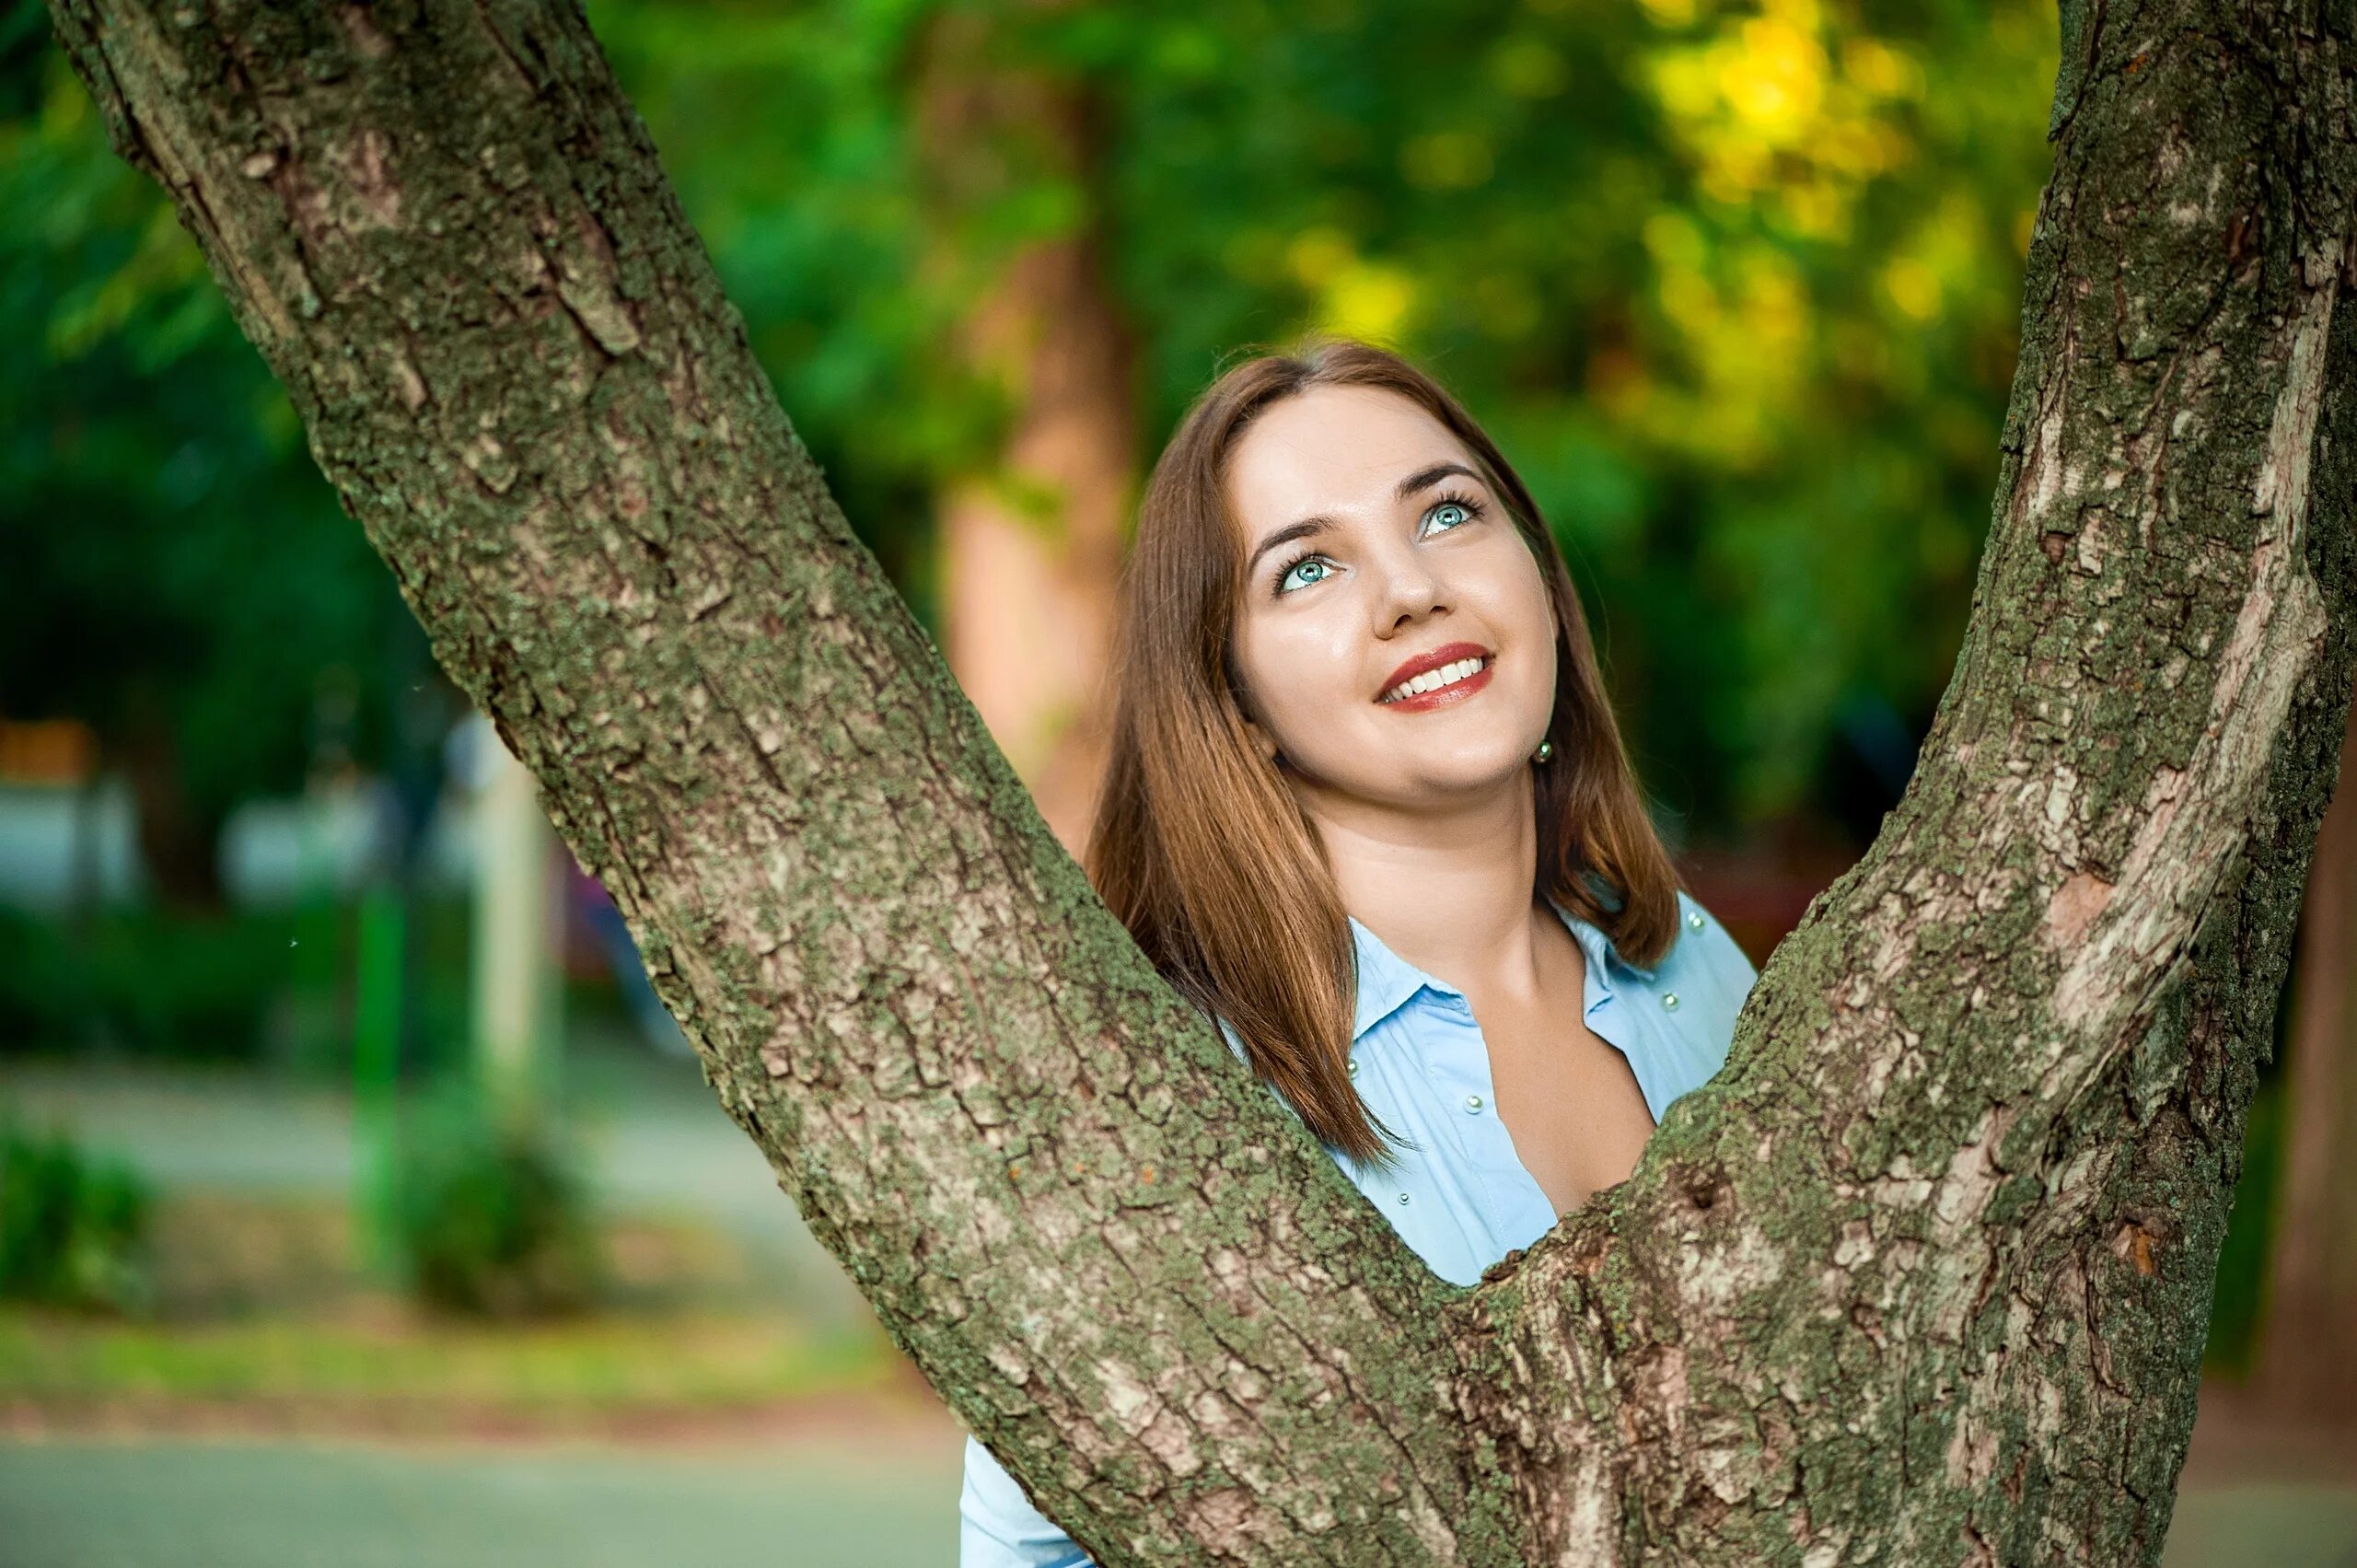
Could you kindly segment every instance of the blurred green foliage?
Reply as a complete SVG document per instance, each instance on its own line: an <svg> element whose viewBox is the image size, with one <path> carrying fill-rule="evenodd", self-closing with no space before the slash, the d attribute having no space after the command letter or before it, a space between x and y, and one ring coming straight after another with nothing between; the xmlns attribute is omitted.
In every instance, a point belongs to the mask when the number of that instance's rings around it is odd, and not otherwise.
<svg viewBox="0 0 2357 1568"><path fill-rule="evenodd" d="M353 905L318 899L296 907L203 914L145 905L95 910L71 923L0 905L0 1058L87 1053L197 1062L265 1062L297 1073L340 1076L350 1073L351 986L357 935ZM470 987L470 905L463 898L419 900L408 1004L416 1010L420 1051L407 1070L419 1074L462 1061L465 1034Z"/></svg>
<svg viewBox="0 0 2357 1568"><path fill-rule="evenodd" d="M0 1055L97 1048L156 1056L228 1059L248 1057L259 1050L268 1008L288 987L296 921L261 911L238 917L184 918L150 908L99 912L79 928L0 908Z"/></svg>
<svg viewBox="0 0 2357 1568"><path fill-rule="evenodd" d="M404 1112L393 1214L393 1238L407 1284L423 1304L455 1314L510 1319L563 1315L589 1306L596 1296L601 1268L586 1183L575 1158L545 1116L505 1112L465 1074L453 1074Z"/></svg>
<svg viewBox="0 0 2357 1568"><path fill-rule="evenodd" d="M149 1289L145 1249L151 1196L145 1181L128 1165L90 1156L62 1131L42 1132L20 1125L0 1107L0 1298L80 1309L136 1310L147 1303Z"/></svg>
<svg viewBox="0 0 2357 1568"><path fill-rule="evenodd" d="M318 715L355 729L382 726L376 690L359 676L392 644L402 612L387 572L317 475L288 401L237 331L198 253L156 188L109 150L95 109L52 43L42 5L8 0L0 17L0 308L12 325L11 351L0 356L0 551L14 586L0 621L0 711L13 717L74 715L96 726L110 766L127 766L150 808L165 795L202 853L238 799L299 786L316 750Z"/></svg>
<svg viewBox="0 0 2357 1568"><path fill-rule="evenodd" d="M880 1330L869 1325L811 1332L773 1317L600 1315L527 1325L441 1318L404 1326L276 1314L209 1322L176 1319L167 1310L151 1318L122 1319L92 1316L64 1321L0 1311L0 1397L16 1410L78 1412L113 1401L233 1403L291 1411L323 1403L347 1422L375 1421L403 1434L440 1429L480 1435L487 1413L509 1432L637 1417L754 1411L779 1401L876 1388L901 1376L904 1365Z"/></svg>
<svg viewBox="0 0 2357 1568"><path fill-rule="evenodd" d="M1016 247L1086 224L1097 227L1141 353L1137 395L1151 453L1190 397L1242 347L1317 325L1387 340L1435 368L1498 433L1558 526L1594 611L1639 761L1672 822L1735 831L1827 797L1863 760L1887 801L1953 665L1992 482L2057 43L2043 3L1714 0L1316 0L1285 8L1226 0L1109 8L993 5L988 65L1079 83L1099 104L1102 144L1076 174L1013 148L994 186L934 200L912 128L921 63L947 6L908 0L772 6L742 0L594 0L596 22L798 424L870 542L929 618L930 497L943 478L990 464L1008 399L942 350L947 333ZM29 351L0 357L0 548L39 593L0 626L0 711L75 713L118 727L168 714L191 796L209 804L294 781L329 682L364 762L380 742L386 700L370 679L398 610L385 574L308 467L296 425L154 190L114 160L33 5L17 1L0 32L0 295Z"/></svg>

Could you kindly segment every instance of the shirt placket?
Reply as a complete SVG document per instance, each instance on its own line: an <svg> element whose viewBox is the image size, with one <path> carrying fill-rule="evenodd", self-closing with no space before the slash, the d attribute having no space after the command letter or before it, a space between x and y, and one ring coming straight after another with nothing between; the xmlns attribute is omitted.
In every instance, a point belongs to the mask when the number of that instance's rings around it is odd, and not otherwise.
<svg viewBox="0 0 2357 1568"><path fill-rule="evenodd" d="M1480 1203L1479 1220L1493 1237L1514 1236L1525 1227L1521 1213L1536 1188L1495 1109L1494 1080L1486 1040L1463 993L1434 982L1425 993L1436 1050L1428 1050L1425 1077L1434 1100L1434 1121L1446 1126L1454 1138L1461 1167L1474 1179L1466 1189Z"/></svg>
<svg viewBox="0 0 2357 1568"><path fill-rule="evenodd" d="M1645 987L1617 984L1612 956L1599 945L1582 944L1585 958L1585 1020L1589 1030L1619 1051L1628 1063L1654 1121L1658 1123L1662 1107L1655 1071L1655 1053L1646 1048L1650 1040L1648 1029L1653 1021L1639 1016L1636 1008L1645 996Z"/></svg>

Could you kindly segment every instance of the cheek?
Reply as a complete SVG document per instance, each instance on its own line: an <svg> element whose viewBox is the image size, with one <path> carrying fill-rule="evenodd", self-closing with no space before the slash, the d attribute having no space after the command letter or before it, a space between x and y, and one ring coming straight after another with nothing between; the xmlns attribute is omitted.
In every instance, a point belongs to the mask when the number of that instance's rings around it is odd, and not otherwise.
<svg viewBox="0 0 2357 1568"><path fill-rule="evenodd" d="M1289 686L1289 670L1297 660L1287 645L1282 628L1262 624L1239 627L1236 635L1235 658L1237 671L1243 683L1242 703L1248 716L1270 727L1281 726Z"/></svg>
<svg viewBox="0 0 2357 1568"><path fill-rule="evenodd" d="M1557 652L1552 611L1544 581L1526 549L1517 543L1483 584L1483 613L1499 634L1522 652L1515 686L1552 702Z"/></svg>
<svg viewBox="0 0 2357 1568"><path fill-rule="evenodd" d="M1353 701L1360 678L1359 647L1341 616L1300 614L1276 618L1238 633L1237 665L1250 689L1247 711L1296 750L1315 744L1318 734L1332 727L1337 708Z"/></svg>
<svg viewBox="0 0 2357 1568"><path fill-rule="evenodd" d="M1529 622L1534 657L1530 660L1532 683L1540 694L1540 700L1550 706L1555 700L1560 648L1550 604L1542 590L1535 593Z"/></svg>
<svg viewBox="0 0 2357 1568"><path fill-rule="evenodd" d="M1500 633L1521 643L1551 641L1552 619L1545 582L1527 548L1518 539L1500 540L1493 554L1482 563L1484 568L1468 586L1469 593L1478 597L1484 615Z"/></svg>

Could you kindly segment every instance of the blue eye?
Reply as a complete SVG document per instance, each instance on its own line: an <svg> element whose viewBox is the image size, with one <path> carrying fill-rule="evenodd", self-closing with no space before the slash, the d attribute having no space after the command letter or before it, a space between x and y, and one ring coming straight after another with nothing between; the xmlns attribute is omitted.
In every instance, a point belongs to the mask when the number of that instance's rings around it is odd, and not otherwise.
<svg viewBox="0 0 2357 1568"><path fill-rule="evenodd" d="M1446 519L1442 526L1443 529L1460 526L1479 517L1482 509L1480 504L1467 497L1450 496L1438 501L1425 515L1428 522L1436 519Z"/></svg>
<svg viewBox="0 0 2357 1568"><path fill-rule="evenodd" d="M1336 570L1329 560L1313 552L1303 555L1277 569L1272 595L1281 596L1328 579ZM1486 511L1484 503L1469 495L1454 494L1438 498L1423 516L1427 525L1437 521L1439 527L1426 529L1426 533L1450 530L1480 518Z"/></svg>
<svg viewBox="0 0 2357 1568"><path fill-rule="evenodd" d="M1322 580L1330 574L1331 566L1323 557L1313 554L1305 557L1284 568L1279 575L1276 592L1282 594L1292 590L1293 587L1307 586ZM1317 576L1296 578L1298 575L1311 568L1318 569Z"/></svg>

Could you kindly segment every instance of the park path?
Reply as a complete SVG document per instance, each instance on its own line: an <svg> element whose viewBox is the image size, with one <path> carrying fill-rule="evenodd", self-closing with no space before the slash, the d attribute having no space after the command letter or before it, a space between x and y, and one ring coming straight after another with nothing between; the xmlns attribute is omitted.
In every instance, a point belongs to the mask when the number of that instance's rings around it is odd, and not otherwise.
<svg viewBox="0 0 2357 1568"><path fill-rule="evenodd" d="M864 1423L855 1415L795 1439L609 1446L580 1445L389 1446L337 1443L166 1438L0 1441L0 1534L8 1568L510 1568L518 1563L563 1562L570 1568L914 1568L954 1563L960 1434L944 1411L903 1404ZM2226 1453L2216 1433L2204 1433L2189 1467L2163 1568L2357 1568L2357 1483L2336 1484L2313 1449L2284 1463L2282 1434Z"/></svg>
<svg viewBox="0 0 2357 1568"><path fill-rule="evenodd" d="M505 1568L542 1563L593 1568L944 1568L956 1559L958 1437L954 1428L934 1424L882 1453L871 1442L619 1449L565 1446L399 1448L316 1442L75 1440L0 1445L0 1558L12 1568Z"/></svg>

